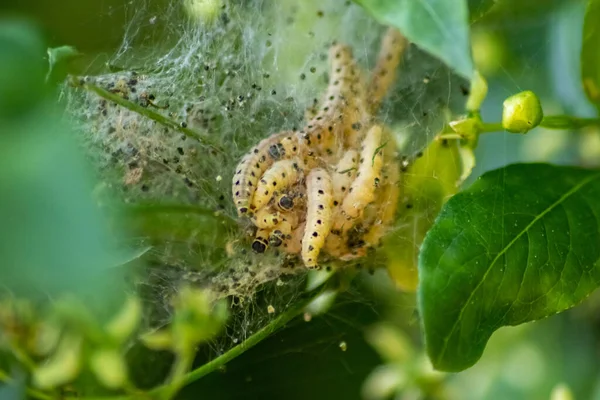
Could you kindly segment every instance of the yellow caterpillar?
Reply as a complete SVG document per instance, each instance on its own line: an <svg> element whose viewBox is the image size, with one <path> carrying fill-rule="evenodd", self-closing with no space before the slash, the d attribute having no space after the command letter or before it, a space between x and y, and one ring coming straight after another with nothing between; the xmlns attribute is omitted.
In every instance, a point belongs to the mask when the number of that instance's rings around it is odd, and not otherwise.
<svg viewBox="0 0 600 400"><path fill-rule="evenodd" d="M333 173L332 172L333 182L333 191L334 205L332 221L332 228L342 234L344 226L351 227L351 223L346 223L346 218L342 211L342 202L344 198L348 193L351 186L356 176L359 157L357 150L348 150L337 164Z"/></svg>
<svg viewBox="0 0 600 400"><path fill-rule="evenodd" d="M278 247L282 245L284 240L290 236L291 236L292 232L298 225L298 217L295 213L291 213L286 215L278 225L273 228L271 235L270 241L273 246Z"/></svg>
<svg viewBox="0 0 600 400"><path fill-rule="evenodd" d="M279 212L269 207L264 207L255 212L254 216L252 218L252 222L259 228L265 229L272 228L278 224L282 220Z"/></svg>
<svg viewBox="0 0 600 400"><path fill-rule="evenodd" d="M329 175L324 169L316 168L311 171L307 177L306 181L307 189L307 200L308 200L305 232L302 241L302 258L306 267L314 269L317 265L317 261L321 248L324 246L326 237L329 233L331 222L333 199L333 189L331 179Z"/></svg>
<svg viewBox="0 0 600 400"><path fill-rule="evenodd" d="M377 246L391 224L394 220L400 195L399 178L399 166L395 163L388 165L388 175L385 184L377 201L377 211L375 220L363 238L367 246Z"/></svg>
<svg viewBox="0 0 600 400"><path fill-rule="evenodd" d="M397 30L393 28L389 28L382 39L380 52L377 63L372 73L371 79L368 90L368 99L371 113L375 113L382 101L385 95L394 81L396 76L396 72L408 43L405 37Z"/></svg>
<svg viewBox="0 0 600 400"><path fill-rule="evenodd" d="M329 51L330 69L330 76L328 88L321 102L320 111L307 123L306 130L300 132L303 142L306 146L316 148L320 156L331 156L337 149L337 139L343 138L344 124L344 118L349 101L352 97L351 88L358 75L358 69L354 62L351 49L347 46L338 44L331 47Z"/></svg>
<svg viewBox="0 0 600 400"><path fill-rule="evenodd" d="M278 193L296 183L300 176L301 167L297 159L289 160L286 159L275 162L264 174L258 183L252 202L252 207L255 209L259 209L268 203L276 192Z"/></svg>
<svg viewBox="0 0 600 400"><path fill-rule="evenodd" d="M257 253L264 253L267 249L269 244L270 230L266 229L259 229L252 244L252 249Z"/></svg>
<svg viewBox="0 0 600 400"><path fill-rule="evenodd" d="M378 124L369 129L360 154L359 165L356 179L353 182L346 197L344 199L342 205L342 211L351 219L356 219L361 215L365 207L375 199L375 191L379 184L381 179L381 172L383 165L383 158L381 141L382 135L382 129Z"/></svg>
<svg viewBox="0 0 600 400"><path fill-rule="evenodd" d="M250 204L259 179L267 169L273 164L274 160L269 154L269 150L272 145L281 141L284 137L289 136L288 132L284 132L272 136L263 140L246 155L242 159L236 168L236 172L233 177L232 184L232 191L234 200L239 216L246 215L251 207Z"/></svg>
<svg viewBox="0 0 600 400"><path fill-rule="evenodd" d="M279 160L284 158L290 158L301 153L304 153L305 149L300 143L296 132L292 132L287 136L283 137L278 143L272 144L269 148L269 155L275 160Z"/></svg>
<svg viewBox="0 0 600 400"><path fill-rule="evenodd" d="M346 151L336 166L334 172L332 173L333 179L333 190L334 206L340 204L350 188L352 183L356 176L359 157L357 150L350 150Z"/></svg>

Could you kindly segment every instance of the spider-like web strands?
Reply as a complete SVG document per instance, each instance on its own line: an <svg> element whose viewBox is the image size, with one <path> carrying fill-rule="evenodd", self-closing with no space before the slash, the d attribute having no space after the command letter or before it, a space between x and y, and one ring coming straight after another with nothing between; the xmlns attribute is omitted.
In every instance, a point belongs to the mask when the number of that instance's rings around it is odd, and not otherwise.
<svg viewBox="0 0 600 400"><path fill-rule="evenodd" d="M385 121L403 146L400 156L412 156L437 134L443 123L442 107L464 110L464 99L460 89L465 82L436 59L412 46L396 57L407 61L400 80L374 80L368 66L386 63L389 72L395 68L377 53L385 29L357 4L335 0L303 0L300 8L297 2L253 0L223 3L212 23L188 20L182 13L181 2L167 2L160 10L143 0L133 3L123 2L121 8L128 17L121 46L105 62L95 62L73 86L64 84L60 94L67 104L66 115L76 122L82 146L94 167L99 182L92 195L102 206L124 205L126 230L132 232L127 245L153 248L145 256L147 273L138 284L147 307L147 324L157 329L172 318L171 298L185 282L207 290L213 299L230 298L233 312L227 336L210 345L220 354L272 319L265 306L271 303L278 311L286 308L303 290L302 245L307 226L307 187L304 178L315 168L323 168L336 184L335 167L349 150L359 153L367 132L375 121ZM333 261L359 257L366 246L375 246L376 238L391 231L396 218L380 214L382 206L393 216L393 196L385 194L390 171L382 173L381 185L365 213L346 234L327 233L326 243L338 240L337 250L322 247L317 265L330 266ZM257 210L250 209L259 180L277 160L308 159L297 183ZM384 100L376 113L367 103L373 80ZM311 124L317 140L308 147L299 132ZM253 236L257 235L266 252L252 252ZM93 90L95 86L124 100L118 103ZM330 210L338 215L349 187ZM331 44L347 50L337 60ZM304 118L304 109L316 108L313 115ZM386 169L396 161L384 155ZM336 131L325 140L330 125ZM335 106L324 110L330 100Z"/></svg>
<svg viewBox="0 0 600 400"><path fill-rule="evenodd" d="M395 30L389 29L383 40L385 57L380 55L375 79L368 87L361 71L353 58L351 48L341 44L332 45L329 51L330 73L329 84L321 102L321 110L307 121L305 128L292 135L288 132L272 135L273 140L265 139L244 158L238 167L236 177L240 175L247 177L242 183L234 178L234 189L241 183L246 185L246 192L234 194L234 200L240 201L239 196L244 196L244 201L236 206L249 204L248 208L256 214L250 219L258 229L252 247L258 253L264 253L268 246L282 247L285 252L293 254L300 253L305 266L309 268L318 268L321 249L331 257L348 260L365 256L367 248L376 245L393 222L399 194L397 186L399 166L391 149L396 147L392 137L378 125L372 125L371 107L378 105L393 81L394 72L382 73L385 69L398 65L402 54L390 55L393 50L403 52L405 48ZM287 218L281 219L281 197L288 202ZM306 198L307 204L303 201L293 202L294 197L298 200ZM368 100L367 92L376 97ZM382 145L383 135L387 141Z"/></svg>

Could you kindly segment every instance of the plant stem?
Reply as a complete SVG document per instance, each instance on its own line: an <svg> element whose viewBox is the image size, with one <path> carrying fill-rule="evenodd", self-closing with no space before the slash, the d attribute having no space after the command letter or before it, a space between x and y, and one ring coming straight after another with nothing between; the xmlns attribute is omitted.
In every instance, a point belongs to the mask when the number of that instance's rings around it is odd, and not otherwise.
<svg viewBox="0 0 600 400"><path fill-rule="evenodd" d="M282 313L267 325L241 343L209 362L191 371L184 375L178 385L184 386L198 380L223 366L267 338L272 334L280 329L297 316L301 314L306 306L322 293L319 291L313 296L301 300L296 304ZM162 399L165 394L170 394L173 390L172 383L159 386L147 392L134 395L129 395L98 397L85 397L77 398L69 397L65 400L125 400L140 399L149 400ZM40 400L58 400L56 399L46 398Z"/></svg>
<svg viewBox="0 0 600 400"><path fill-rule="evenodd" d="M97 85L75 78L71 80L74 86L81 87L92 92L105 99L113 102L131 111L146 117L162 125L172 129L178 131L202 144L220 152L223 152L220 146L214 142L205 135L200 134L193 130L182 126L175 121L160 114L148 108L130 101Z"/></svg>
<svg viewBox="0 0 600 400"><path fill-rule="evenodd" d="M580 118L571 116L563 115L557 115L555 116L545 116L540 124L540 126L550 129L575 129L582 128L588 126L600 126L600 118Z"/></svg>
<svg viewBox="0 0 600 400"><path fill-rule="evenodd" d="M549 129L578 129L589 126L600 126L600 118L582 118L564 115L553 115L544 117L539 125L540 126ZM482 123L480 133L487 133L504 131L501 121L495 123Z"/></svg>
<svg viewBox="0 0 600 400"><path fill-rule="evenodd" d="M497 122L499 123L482 123L481 128L481 133L497 132L501 131L505 130L504 129L501 122Z"/></svg>
<svg viewBox="0 0 600 400"><path fill-rule="evenodd" d="M160 390L160 398L163 400L170 400L175 396L180 389L184 387L186 383L185 378L186 374L193 364L194 356L194 349L188 349L183 354L179 354L176 358L171 377L168 382L170 382L164 386L164 390Z"/></svg>
<svg viewBox="0 0 600 400"><path fill-rule="evenodd" d="M183 380L186 385L195 381L203 377L216 370L262 341L281 328L294 318L300 314L304 309L314 298L320 294L319 292L316 296L305 299L281 314L268 324L247 339L215 359L190 372L184 376ZM151 394L164 390L163 386L150 391Z"/></svg>

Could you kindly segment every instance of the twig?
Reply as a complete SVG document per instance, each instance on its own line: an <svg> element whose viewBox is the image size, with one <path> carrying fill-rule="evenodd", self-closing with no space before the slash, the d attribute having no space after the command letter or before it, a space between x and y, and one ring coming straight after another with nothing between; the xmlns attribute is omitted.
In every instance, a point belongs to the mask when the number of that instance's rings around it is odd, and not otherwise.
<svg viewBox="0 0 600 400"><path fill-rule="evenodd" d="M217 370L259 343L283 327L289 322L303 312L305 307L318 296L322 293L319 292L310 297L305 298L281 314L267 325L238 345L232 348L218 357L194 370L185 374L177 385L182 387L196 381L209 374ZM162 399L166 393L172 394L173 388L170 383L156 387L148 392L131 395L112 396L100 397L82 397L80 398L68 397L64 400L129 400L138 399L151 400ZM58 400L50 397L39 400Z"/></svg>
<svg viewBox="0 0 600 400"><path fill-rule="evenodd" d="M74 86L83 88L96 94L105 99L113 102L129 110L139 114L167 127L180 132L204 145L208 146L217 151L223 152L222 147L206 136L199 133L189 128L182 126L176 122L150 109L130 101L99 86L81 79L73 77L71 81Z"/></svg>

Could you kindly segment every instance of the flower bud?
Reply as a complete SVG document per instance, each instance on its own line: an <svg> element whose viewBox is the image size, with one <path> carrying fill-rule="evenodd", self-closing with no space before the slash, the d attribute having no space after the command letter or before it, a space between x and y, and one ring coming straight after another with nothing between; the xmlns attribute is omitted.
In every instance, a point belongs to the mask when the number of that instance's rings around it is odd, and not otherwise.
<svg viewBox="0 0 600 400"><path fill-rule="evenodd" d="M112 320L106 325L105 329L109 335L121 343L128 338L137 328L141 320L142 310L140 300L134 296L129 296L126 300L122 308Z"/></svg>
<svg viewBox="0 0 600 400"><path fill-rule="evenodd" d="M118 389L124 386L127 380L127 367L122 355L115 349L102 349L94 352L90 358L90 369L92 370L99 382L107 388L112 389Z"/></svg>
<svg viewBox="0 0 600 400"><path fill-rule="evenodd" d="M335 290L327 290L320 294L314 299L306 306L305 311L313 316L325 314L330 309L334 302L337 296L338 292Z"/></svg>
<svg viewBox="0 0 600 400"><path fill-rule="evenodd" d="M414 358L414 349L408 337L402 331L387 323L380 323L370 328L366 334L366 339L371 345L380 355L383 359L389 362L394 362L405 363Z"/></svg>
<svg viewBox="0 0 600 400"><path fill-rule="evenodd" d="M56 351L47 362L35 369L33 375L34 384L38 387L44 389L49 389L61 386L76 378L80 370L81 364L81 346L82 342L81 337L70 334L66 334L62 339Z"/></svg>
<svg viewBox="0 0 600 400"><path fill-rule="evenodd" d="M140 337L145 346L153 350L167 350L173 348L173 337L170 330L162 330L151 332L145 334Z"/></svg>
<svg viewBox="0 0 600 400"><path fill-rule="evenodd" d="M503 106L502 126L506 130L513 133L525 133L539 125L543 118L543 112L539 98L531 91L524 91L508 98L504 101Z"/></svg>
<svg viewBox="0 0 600 400"><path fill-rule="evenodd" d="M184 286L180 290L174 304L175 310L175 315L171 327L171 332L173 336L173 342L175 352L180 353L190 351L199 343L210 339L219 333L224 326L228 315L227 304L223 301L218 301L214 303L210 300L208 293L201 289L195 288L188 286Z"/></svg>

